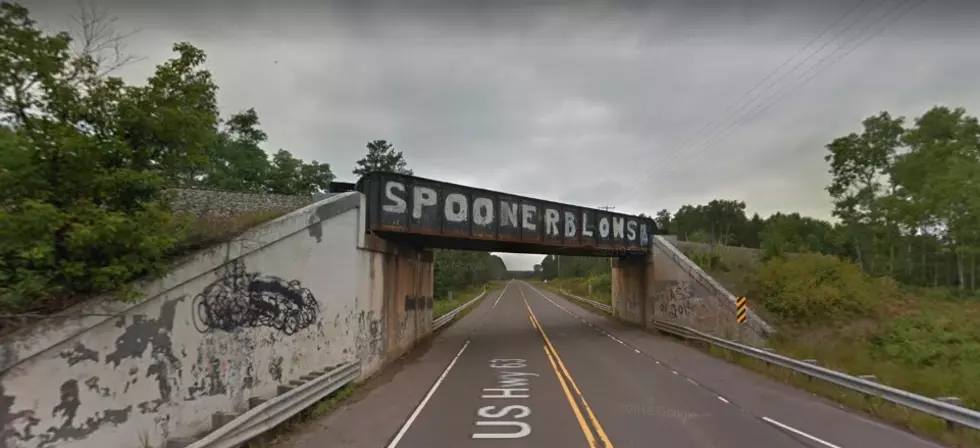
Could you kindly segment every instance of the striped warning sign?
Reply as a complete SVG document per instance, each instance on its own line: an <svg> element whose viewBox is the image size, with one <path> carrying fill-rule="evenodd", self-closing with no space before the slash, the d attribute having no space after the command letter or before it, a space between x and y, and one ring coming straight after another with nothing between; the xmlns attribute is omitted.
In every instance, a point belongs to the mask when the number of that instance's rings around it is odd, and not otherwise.
<svg viewBox="0 0 980 448"><path fill-rule="evenodd" d="M743 296L737 298L736 303L736 314L737 322L741 324L747 321L747 297Z"/></svg>

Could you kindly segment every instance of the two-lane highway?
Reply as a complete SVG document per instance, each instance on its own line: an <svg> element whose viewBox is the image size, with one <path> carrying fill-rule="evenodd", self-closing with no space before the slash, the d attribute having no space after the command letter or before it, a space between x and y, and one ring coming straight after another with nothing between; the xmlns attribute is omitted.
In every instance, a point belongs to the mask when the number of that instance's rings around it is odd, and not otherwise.
<svg viewBox="0 0 980 448"><path fill-rule="evenodd" d="M524 447L769 447L844 448L869 445L896 448L934 448L940 446L835 407L816 398L732 368L678 344L666 345L659 337L629 329L521 281L511 281L501 292L490 294L475 311L448 329L419 361L403 367L388 383L375 388L368 396L327 417L320 426L286 444L297 448L332 447L446 448L503 446ZM686 372L673 365L697 360L717 372L726 371L724 382L706 372ZM767 399L757 402L721 389L767 387ZM806 411L800 423L786 424L775 411L788 404ZM815 422L830 423L838 427L814 426Z"/></svg>

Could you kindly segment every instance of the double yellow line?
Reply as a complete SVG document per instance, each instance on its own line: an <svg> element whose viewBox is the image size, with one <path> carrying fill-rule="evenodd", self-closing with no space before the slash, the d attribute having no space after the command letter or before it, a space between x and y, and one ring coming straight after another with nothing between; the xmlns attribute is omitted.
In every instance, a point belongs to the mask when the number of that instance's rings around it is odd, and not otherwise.
<svg viewBox="0 0 980 448"><path fill-rule="evenodd" d="M544 350L550 362L567 399L580 426L588 442L590 447L614 448L608 438L571 375L565 367L557 351L551 343L530 307L523 293L523 289L519 285L519 289L533 327L537 329L544 340ZM574 389L575 395L571 394Z"/></svg>

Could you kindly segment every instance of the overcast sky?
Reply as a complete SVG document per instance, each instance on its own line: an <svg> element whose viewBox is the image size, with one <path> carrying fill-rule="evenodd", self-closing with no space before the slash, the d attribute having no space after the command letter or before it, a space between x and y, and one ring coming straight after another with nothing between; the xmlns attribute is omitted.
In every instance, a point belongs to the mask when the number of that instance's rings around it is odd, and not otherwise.
<svg viewBox="0 0 980 448"><path fill-rule="evenodd" d="M914 118L933 105L962 106L980 115L980 38L980 1L959 0L581 1L552 2L427 0L393 8L383 1L309 2L103 0L96 3L118 17L118 29L139 31L127 41L127 51L145 59L118 73L131 82L140 82L169 56L172 42L186 40L205 50L218 85L224 115L255 106L270 140L266 150L287 149L300 158L329 163L340 180L355 181L350 171L369 140L386 139L403 151L418 176L587 206L614 206L623 213L649 213L722 198L745 200L750 212L793 211L828 219L830 204L824 187L829 182L823 144L859 128L861 119L882 110ZM75 3L47 1L24 2L46 29L65 29ZM542 256L503 254L509 269L530 269ZM808 48L802 48L840 18L836 25Z"/></svg>

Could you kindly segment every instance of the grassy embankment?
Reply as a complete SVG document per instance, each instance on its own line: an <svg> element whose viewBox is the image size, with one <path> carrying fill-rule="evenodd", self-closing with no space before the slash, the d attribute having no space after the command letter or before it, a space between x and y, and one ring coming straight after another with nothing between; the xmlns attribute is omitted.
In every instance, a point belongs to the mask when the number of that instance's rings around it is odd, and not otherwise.
<svg viewBox="0 0 980 448"><path fill-rule="evenodd" d="M854 265L827 256L809 254L761 263L755 250L739 248L719 248L713 256L704 251L684 250L690 257L734 294L748 296L751 306L780 331L769 343L777 352L798 359L816 359L822 366L853 375L875 375L878 382L931 397L956 396L968 407L980 409L980 305L980 295L940 288L914 288L902 286L887 278L869 278ZM980 434L973 430L949 427L938 419L855 393L732 353L712 348L711 353L748 368L863 411L955 447L980 447ZM585 279L563 279L548 282L580 295L586 290ZM592 294L593 298L606 301L602 294Z"/></svg>

